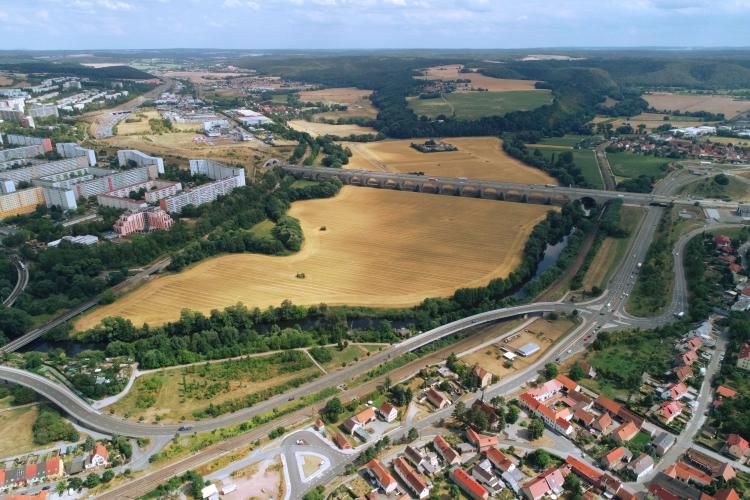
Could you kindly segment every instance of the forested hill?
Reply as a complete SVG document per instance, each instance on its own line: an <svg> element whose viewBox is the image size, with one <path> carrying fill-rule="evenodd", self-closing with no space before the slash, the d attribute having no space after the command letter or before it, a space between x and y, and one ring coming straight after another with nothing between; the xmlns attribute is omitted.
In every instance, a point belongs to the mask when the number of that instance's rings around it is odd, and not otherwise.
<svg viewBox="0 0 750 500"><path fill-rule="evenodd" d="M14 63L0 64L0 70L18 72L30 74L36 74L54 76L73 76L98 80L119 79L142 80L155 78L151 74L126 65L102 67L98 68L90 67L79 64L63 64L43 62L33 62L25 63Z"/></svg>

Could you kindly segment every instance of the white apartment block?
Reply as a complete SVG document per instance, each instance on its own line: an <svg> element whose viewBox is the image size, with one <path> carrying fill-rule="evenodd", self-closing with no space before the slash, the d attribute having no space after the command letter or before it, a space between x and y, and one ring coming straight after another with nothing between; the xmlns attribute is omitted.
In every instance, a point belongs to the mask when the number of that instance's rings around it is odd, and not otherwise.
<svg viewBox="0 0 750 500"><path fill-rule="evenodd" d="M122 167L127 166L130 162L134 162L137 166L141 167L153 165L157 166L159 175L164 173L163 158L150 156L138 150L119 150L117 154L118 158L118 164Z"/></svg>
<svg viewBox="0 0 750 500"><path fill-rule="evenodd" d="M63 158L71 158L85 156L88 160L89 166L93 167L96 166L97 160L96 155L94 150L81 147L81 146L76 143L56 143L56 150Z"/></svg>

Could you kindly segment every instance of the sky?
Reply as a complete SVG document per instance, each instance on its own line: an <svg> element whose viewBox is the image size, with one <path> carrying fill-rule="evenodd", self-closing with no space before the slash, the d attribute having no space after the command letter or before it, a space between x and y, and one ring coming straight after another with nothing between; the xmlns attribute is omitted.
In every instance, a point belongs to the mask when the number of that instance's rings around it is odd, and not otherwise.
<svg viewBox="0 0 750 500"><path fill-rule="evenodd" d="M73 49L217 48L236 49L452 48L608 47L645 46L698 47L750 46L750 0L324 0L0 0L0 49Z"/></svg>

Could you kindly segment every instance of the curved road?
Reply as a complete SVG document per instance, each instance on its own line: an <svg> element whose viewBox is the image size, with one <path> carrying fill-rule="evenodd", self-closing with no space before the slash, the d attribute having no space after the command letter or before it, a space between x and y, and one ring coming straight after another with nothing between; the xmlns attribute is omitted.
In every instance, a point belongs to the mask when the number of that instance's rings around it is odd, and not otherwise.
<svg viewBox="0 0 750 500"><path fill-rule="evenodd" d="M29 283L29 273L25 264L15 257L13 261L17 271L17 281L13 290L3 302L3 306L7 307L11 307Z"/></svg>

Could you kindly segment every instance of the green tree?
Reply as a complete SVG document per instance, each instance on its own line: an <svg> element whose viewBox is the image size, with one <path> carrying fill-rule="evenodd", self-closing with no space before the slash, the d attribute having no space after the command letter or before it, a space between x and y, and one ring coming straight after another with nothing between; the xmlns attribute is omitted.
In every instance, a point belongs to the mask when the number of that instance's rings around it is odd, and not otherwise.
<svg viewBox="0 0 750 500"><path fill-rule="evenodd" d="M545 374L548 380L549 379L555 378L558 374L558 368L556 364L552 363L546 363L544 369Z"/></svg>
<svg viewBox="0 0 750 500"><path fill-rule="evenodd" d="M103 483L108 483L113 479L114 479L115 474L111 470L107 470L105 471L104 471L101 478Z"/></svg>
<svg viewBox="0 0 750 500"><path fill-rule="evenodd" d="M83 486L90 489L95 487L100 484L101 480L100 476L99 475L95 473L91 473L85 478L83 482Z"/></svg>
<svg viewBox="0 0 750 500"><path fill-rule="evenodd" d="M303 500L325 500L324 492L324 488L321 484L312 490L308 492L303 496Z"/></svg>
<svg viewBox="0 0 750 500"><path fill-rule="evenodd" d="M577 381L585 377L585 373L583 369L580 364L577 362L570 367L569 376L572 380Z"/></svg>
<svg viewBox="0 0 750 500"><path fill-rule="evenodd" d="M407 439L410 443L411 442L415 440L419 437L419 433L416 428L412 427L413 428L410 428L408 432Z"/></svg>
<svg viewBox="0 0 750 500"><path fill-rule="evenodd" d="M570 474L565 478L564 487L565 491L569 492L569 498L572 500L579 500L582 496L582 487L580 479L574 474Z"/></svg>
<svg viewBox="0 0 750 500"><path fill-rule="evenodd" d="M544 423L542 419L536 417L531 419L528 428L529 440L533 441L542 437L544 430Z"/></svg>
<svg viewBox="0 0 750 500"><path fill-rule="evenodd" d="M341 402L338 398L334 397L329 400L321 411L322 416L327 422L332 423L339 419L339 415L343 412L343 407Z"/></svg>
<svg viewBox="0 0 750 500"><path fill-rule="evenodd" d="M28 370L34 370L42 366L42 355L38 352L31 352L25 355L25 368Z"/></svg>
<svg viewBox="0 0 750 500"><path fill-rule="evenodd" d="M520 413L519 407L514 404L510 404L508 408L505 419L508 424L515 424L518 420Z"/></svg>
<svg viewBox="0 0 750 500"><path fill-rule="evenodd" d="M533 466L538 469L545 469L549 466L551 462L551 458L548 452L542 449L536 449L531 453L527 455L527 461Z"/></svg>

